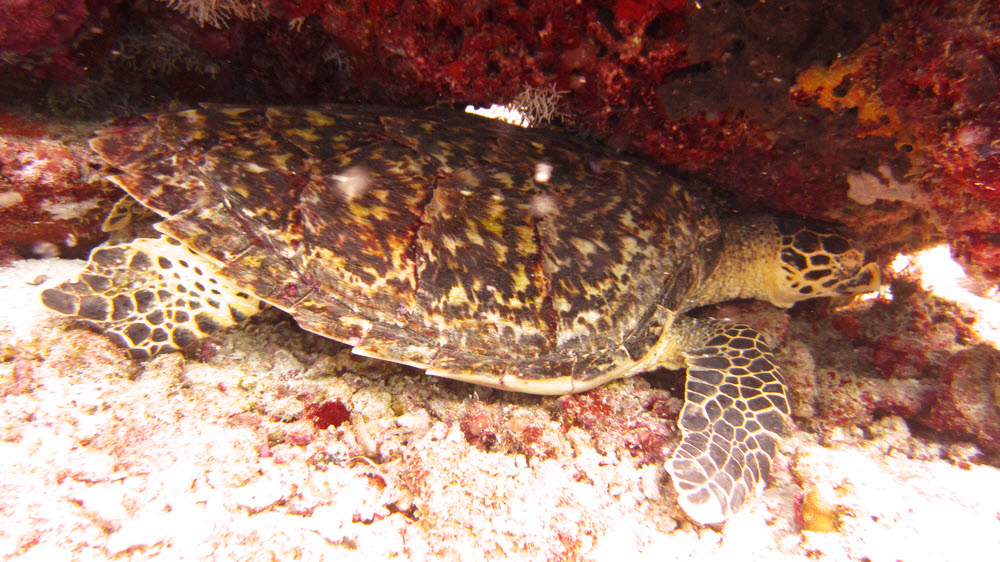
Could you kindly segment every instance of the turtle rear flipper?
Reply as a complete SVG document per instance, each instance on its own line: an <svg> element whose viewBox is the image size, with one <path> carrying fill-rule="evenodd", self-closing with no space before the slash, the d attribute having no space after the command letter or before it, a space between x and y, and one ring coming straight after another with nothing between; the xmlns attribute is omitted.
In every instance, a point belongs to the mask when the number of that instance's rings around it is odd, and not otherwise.
<svg viewBox="0 0 1000 562"><path fill-rule="evenodd" d="M160 238L139 238L125 244L100 246L93 251L80 278L43 291L42 300L47 307L60 313L76 317L93 325L127 350L131 358L146 360L157 354L182 349L214 331L237 324L260 310L259 301L217 275L217 265L179 245L175 240Z"/></svg>
<svg viewBox="0 0 1000 562"><path fill-rule="evenodd" d="M679 497L679 504L691 518L702 524L722 523L765 486L775 454L776 444L789 411L785 383L773 361L773 355L759 333L748 326L715 324L716 328L709 331L702 347L684 352L687 369L684 404L678 423L683 439L666 466Z"/></svg>

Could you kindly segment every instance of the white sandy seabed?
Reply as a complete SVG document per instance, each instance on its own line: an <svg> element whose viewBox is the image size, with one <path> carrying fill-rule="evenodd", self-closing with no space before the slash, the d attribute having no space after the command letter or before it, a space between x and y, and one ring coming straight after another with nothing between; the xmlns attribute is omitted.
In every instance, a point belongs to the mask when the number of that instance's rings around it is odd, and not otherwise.
<svg viewBox="0 0 1000 562"><path fill-rule="evenodd" d="M358 358L304 333L279 314L218 337L200 362L173 353L139 366L106 340L41 309L37 295L44 287L70 276L80 266L60 260L22 261L0 271L0 436L0 558L23 560L167 559L171 560L472 559L579 560L786 560L953 561L994 559L1000 551L1000 469L940 458L943 445L912 436L904 420L888 416L865 428L836 428L822 437L797 430L785 441L770 485L761 498L720 528L695 527L678 512L661 464L630 453L619 434L656 420L641 404L664 393L643 377L612 383L595 394L609 413L609 423L565 427L554 414L559 399L515 395L433 378L404 368ZM310 420L309 404L339 403L350 411L350 421L318 430ZM471 442L492 430L498 443L524 443L531 427L545 452Z"/></svg>

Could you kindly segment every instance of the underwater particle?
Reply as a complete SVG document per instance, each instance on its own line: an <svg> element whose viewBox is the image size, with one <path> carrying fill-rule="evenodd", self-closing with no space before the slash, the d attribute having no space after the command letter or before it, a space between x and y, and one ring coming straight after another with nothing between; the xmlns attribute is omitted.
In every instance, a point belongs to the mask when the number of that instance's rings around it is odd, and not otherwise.
<svg viewBox="0 0 1000 562"><path fill-rule="evenodd" d="M333 176L339 193L344 200L348 202L363 194L370 188L372 180L370 174L365 168L358 166L352 166L343 172L343 174Z"/></svg>
<svg viewBox="0 0 1000 562"><path fill-rule="evenodd" d="M532 215L538 218L543 218L547 216L558 214L558 204L555 197L546 193L541 193L532 197L530 204Z"/></svg>
<svg viewBox="0 0 1000 562"><path fill-rule="evenodd" d="M536 164L534 178L536 182L543 183L548 182L551 178L553 167L551 164L544 162L540 162Z"/></svg>
<svg viewBox="0 0 1000 562"><path fill-rule="evenodd" d="M37 241L32 245L31 250L32 255L40 259L52 258L59 257L61 253L58 246L48 241Z"/></svg>
<svg viewBox="0 0 1000 562"><path fill-rule="evenodd" d="M293 31L297 32L301 31L301 27L305 20L305 16L300 16L292 19L288 21L288 27L289 31Z"/></svg>

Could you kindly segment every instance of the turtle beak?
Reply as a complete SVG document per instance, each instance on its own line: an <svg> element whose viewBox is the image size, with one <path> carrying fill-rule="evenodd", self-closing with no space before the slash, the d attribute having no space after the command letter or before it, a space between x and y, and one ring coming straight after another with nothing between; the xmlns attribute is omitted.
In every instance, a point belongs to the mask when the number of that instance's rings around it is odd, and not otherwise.
<svg viewBox="0 0 1000 562"><path fill-rule="evenodd" d="M844 295L849 295L866 293L876 291L881 287L881 276L879 266L874 262L869 262L862 267L855 275L842 281L835 286L835 291Z"/></svg>

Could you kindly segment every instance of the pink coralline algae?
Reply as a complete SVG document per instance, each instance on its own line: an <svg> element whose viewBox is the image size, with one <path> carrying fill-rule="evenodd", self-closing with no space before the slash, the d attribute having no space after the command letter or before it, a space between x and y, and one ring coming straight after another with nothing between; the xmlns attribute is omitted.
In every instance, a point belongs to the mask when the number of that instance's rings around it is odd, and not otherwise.
<svg viewBox="0 0 1000 562"><path fill-rule="evenodd" d="M307 405L304 411L304 415L309 419L313 421L314 426L318 429L325 429L331 426L337 428L350 418L350 412L346 406L338 400L334 400L315 405Z"/></svg>
<svg viewBox="0 0 1000 562"><path fill-rule="evenodd" d="M45 1L25 0L3 0L0 4L0 51L21 55L25 55L47 49L54 50L62 48L66 41L75 35L88 14L85 2L76 0L49 0Z"/></svg>
<svg viewBox="0 0 1000 562"><path fill-rule="evenodd" d="M607 104L622 104L641 94L640 87L650 89L664 74L683 64L679 46L667 35L680 25L689 8L683 1L619 1L609 9L592 3L549 0L521 5L506 2L497 6L451 0L430 5L389 0L377 2L273 2L270 7L273 15L290 19L316 17L352 63L352 69L367 94L381 100L421 99L430 102L440 97L486 104L512 98L525 86L552 85L574 93L574 100L596 113L605 113Z"/></svg>
<svg viewBox="0 0 1000 562"><path fill-rule="evenodd" d="M956 432L960 436L972 438L989 453L1000 453L1000 355L993 347L981 345L954 354L943 366L938 396L925 423L937 429Z"/></svg>
<svg viewBox="0 0 1000 562"><path fill-rule="evenodd" d="M982 341L970 328L976 319L961 307L936 297L904 276L893 282L893 300L876 300L864 308L836 312L830 319L819 324L813 334L798 333L797 340L823 337L829 342L845 338L854 352L826 354L814 348L805 370L813 375L801 375L795 366L803 361L791 361L788 373L793 390L795 414L810 424L830 427L850 425L865 427L886 416L900 416L913 427L934 430L943 439L963 439L972 441L990 456L1000 452L1000 379L997 375L1000 355L993 346Z"/></svg>
<svg viewBox="0 0 1000 562"><path fill-rule="evenodd" d="M120 196L117 187L98 177L100 166L84 142L89 126L71 126L50 122L34 121L0 111L0 245L16 250L22 255L35 256L67 255L84 250L102 238L100 231L101 217L109 208L109 203Z"/></svg>
<svg viewBox="0 0 1000 562"><path fill-rule="evenodd" d="M79 77L83 71L76 63L71 49L73 41L90 15L85 0L0 0L0 60L32 56L36 63L50 64L53 70L58 69L63 77Z"/></svg>

